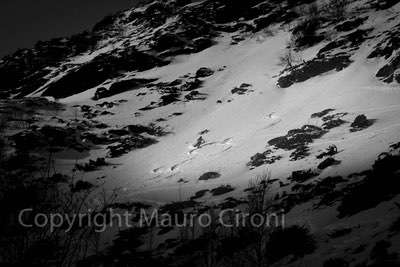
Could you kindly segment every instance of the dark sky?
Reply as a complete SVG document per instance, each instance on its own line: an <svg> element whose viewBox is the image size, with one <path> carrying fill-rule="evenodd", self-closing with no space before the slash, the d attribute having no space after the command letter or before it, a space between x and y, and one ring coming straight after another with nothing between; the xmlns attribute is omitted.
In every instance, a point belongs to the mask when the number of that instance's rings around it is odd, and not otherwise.
<svg viewBox="0 0 400 267"><path fill-rule="evenodd" d="M15 51L19 48L27 48L31 47L39 40L47 40L56 37L68 36L90 28L97 22L105 16L114 12L132 7L137 0L0 0L0 58Z"/></svg>

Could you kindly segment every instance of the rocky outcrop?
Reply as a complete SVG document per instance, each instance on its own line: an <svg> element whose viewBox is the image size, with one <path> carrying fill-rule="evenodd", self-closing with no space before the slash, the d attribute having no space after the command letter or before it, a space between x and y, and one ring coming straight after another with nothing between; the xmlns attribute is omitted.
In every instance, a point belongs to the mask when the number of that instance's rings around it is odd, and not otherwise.
<svg viewBox="0 0 400 267"><path fill-rule="evenodd" d="M374 123L374 120L368 119L363 113L362 115L358 115L355 119L351 125L351 129L350 130L351 132L355 132L360 131L369 127Z"/></svg>
<svg viewBox="0 0 400 267"><path fill-rule="evenodd" d="M400 68L400 53L394 57L386 64L381 68L380 68L376 74L376 77L387 83L391 83L391 82L395 81L400 84L400 74L398 71Z"/></svg>
<svg viewBox="0 0 400 267"><path fill-rule="evenodd" d="M280 77L278 81L278 87L285 88L289 87L295 83L303 82L311 78L322 74L332 70L340 71L349 66L352 62L349 55L342 54L330 57L322 57L313 59L295 67L290 73L290 74Z"/></svg>
<svg viewBox="0 0 400 267"><path fill-rule="evenodd" d="M108 97L125 92L131 90L135 90L140 88L150 83L155 81L156 80L132 78L134 79L132 79L119 81L112 84L109 89L102 87L96 90L95 94L93 98L95 100L97 100Z"/></svg>
<svg viewBox="0 0 400 267"><path fill-rule="evenodd" d="M79 93L99 85L106 81L106 80L120 75L121 72L133 71L136 70L141 71L150 69L154 67L166 64L166 62L148 54L137 51L135 47L131 47L118 54L112 53L100 55L88 63L75 70L71 71L61 78L47 87L43 94L45 96L52 96L56 98L62 98Z"/></svg>
<svg viewBox="0 0 400 267"><path fill-rule="evenodd" d="M286 88L296 83L306 81L314 77L333 70L340 71L347 67L352 63L351 56L360 46L363 42L369 38L370 29L364 30L357 30L330 42L321 49L319 51L316 57L295 66L289 67L282 72L281 76L278 80L278 86L282 88Z"/></svg>
<svg viewBox="0 0 400 267"><path fill-rule="evenodd" d="M381 37L381 41L376 45L372 51L368 56L368 58L383 58L387 60L386 64L380 68L376 74L376 77L383 81L387 83L391 83L394 81L400 83L400 77L399 73L400 65L400 36L399 38L400 30L400 25L396 25L393 29L393 31L387 31L383 33Z"/></svg>
<svg viewBox="0 0 400 267"><path fill-rule="evenodd" d="M281 149L288 150L296 149L297 147L305 145L309 143L313 142L313 140L317 139L323 136L326 132L326 131L316 126L312 125L305 125L299 129L295 129L288 131L287 135L275 138L267 142L269 145L274 146Z"/></svg>
<svg viewBox="0 0 400 267"><path fill-rule="evenodd" d="M334 28L338 31L340 31L344 32L353 30L357 28L363 24L368 18L369 17L360 17L354 19L348 20L342 23L339 24Z"/></svg>
<svg viewBox="0 0 400 267"><path fill-rule="evenodd" d="M196 77L198 78L202 78L210 76L214 74L214 71L212 69L205 67L201 67L203 68L198 69L196 73Z"/></svg>

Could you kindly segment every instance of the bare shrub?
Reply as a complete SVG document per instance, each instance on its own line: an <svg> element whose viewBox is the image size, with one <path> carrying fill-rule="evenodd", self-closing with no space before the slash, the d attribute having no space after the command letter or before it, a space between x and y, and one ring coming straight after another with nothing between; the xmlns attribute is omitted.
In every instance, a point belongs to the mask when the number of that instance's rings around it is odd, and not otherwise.
<svg viewBox="0 0 400 267"><path fill-rule="evenodd" d="M85 214L84 220L90 220L90 217L100 213L106 216L107 212L106 208L112 200L112 196L102 197L101 193L96 193L96 187L78 191L70 190L74 178L57 174L47 178L41 178L30 182L26 181L22 184L11 186L17 189L11 195L6 193L0 194L1 200L9 203L7 211L3 211L1 223L2 227L0 243L8 245L0 247L0 258L1 262L20 266L32 264L36 266L48 266L51 262L51 266L73 266L79 260L85 257L90 253L95 253L98 247L99 234L96 227L88 224L80 225L75 225L67 232L65 227L53 228L49 225L27 228L20 225L16 219L22 209L27 207L32 208L32 213L27 214L23 222L30 222L36 214L58 214L72 216L79 214ZM92 198L99 199L99 203L94 206L89 204ZM15 203L16 198L20 198L20 203Z"/></svg>
<svg viewBox="0 0 400 267"><path fill-rule="evenodd" d="M295 66L303 62L304 61L299 54L299 53L296 52L295 45L296 40L293 37L292 39L288 41L285 52L284 53L280 58L279 61L280 61L280 65L284 67L286 69L291 69Z"/></svg>
<svg viewBox="0 0 400 267"><path fill-rule="evenodd" d="M23 154L16 151L8 153L6 157L0 157L0 208L1 212L0 221L0 262L7 265L18 266L72 266L80 259L97 250L99 242L98 230L94 224L72 225L71 229L66 231L67 224L54 227L46 222L42 227L33 226L35 214L43 214L47 216L58 215L71 217L84 214L83 223L97 214L101 214L103 218L107 218L108 212L107 208L116 198L116 192L106 193L97 186L81 180L76 180L75 175L69 176L58 173L54 170L53 159L54 153L49 153L48 158L42 161L27 150ZM32 225L33 227L27 227L21 225L19 220L20 212L28 208L33 210L24 214L24 222ZM4 135L0 134L0 139Z"/></svg>
<svg viewBox="0 0 400 267"><path fill-rule="evenodd" d="M294 65L294 59L293 52L291 48L287 48L285 51L284 55L281 56L279 60L280 60L280 65L285 67L285 69L291 69Z"/></svg>
<svg viewBox="0 0 400 267"><path fill-rule="evenodd" d="M322 19L321 16L321 9L316 2L306 7L306 9L301 10L301 13L304 14L304 18L301 22L297 24L292 31L293 38L295 47L299 49L300 48L313 46L315 44L321 41L324 38L321 36L319 36L317 32Z"/></svg>
<svg viewBox="0 0 400 267"><path fill-rule="evenodd" d="M259 213L264 212L266 208L266 198L269 187L269 181L271 178L271 174L269 171L257 176L249 182L249 188L250 192L248 196L248 209L250 214Z"/></svg>
<svg viewBox="0 0 400 267"><path fill-rule="evenodd" d="M248 212L250 216L257 214L266 214L268 207L268 193L270 185L271 174L270 171L266 171L266 172L262 174L257 176L249 182L249 187L250 191L248 197ZM265 266L266 262L266 245L270 230L269 227L253 227L251 223L247 223L245 231L249 233L249 235L253 236L253 241L248 251L248 257L255 266Z"/></svg>

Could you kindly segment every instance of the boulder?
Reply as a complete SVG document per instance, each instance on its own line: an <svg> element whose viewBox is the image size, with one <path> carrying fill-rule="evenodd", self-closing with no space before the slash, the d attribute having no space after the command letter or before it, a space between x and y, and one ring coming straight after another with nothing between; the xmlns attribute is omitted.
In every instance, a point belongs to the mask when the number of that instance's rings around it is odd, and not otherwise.
<svg viewBox="0 0 400 267"><path fill-rule="evenodd" d="M340 164L340 161L338 161L331 157L328 158L323 161L318 165L318 169L322 170L327 168L331 166Z"/></svg>
<svg viewBox="0 0 400 267"><path fill-rule="evenodd" d="M202 78L210 76L214 74L214 71L209 68L203 67L199 69L198 69L196 73L196 77L198 78Z"/></svg>
<svg viewBox="0 0 400 267"><path fill-rule="evenodd" d="M369 120L364 114L361 114L356 117L354 121L351 125L352 129L351 130L352 132L357 131L359 131L367 128L373 124L373 120Z"/></svg>
<svg viewBox="0 0 400 267"><path fill-rule="evenodd" d="M196 51L201 51L212 46L214 43L210 38L204 37L199 37L192 40L193 44L192 44Z"/></svg>
<svg viewBox="0 0 400 267"><path fill-rule="evenodd" d="M202 174L199 178L200 181L215 179L219 178L222 175L217 172L209 172Z"/></svg>

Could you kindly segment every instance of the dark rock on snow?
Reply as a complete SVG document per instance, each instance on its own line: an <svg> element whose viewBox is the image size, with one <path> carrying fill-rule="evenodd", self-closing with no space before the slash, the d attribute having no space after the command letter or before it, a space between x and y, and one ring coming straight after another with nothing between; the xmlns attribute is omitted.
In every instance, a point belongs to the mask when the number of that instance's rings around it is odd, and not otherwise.
<svg viewBox="0 0 400 267"><path fill-rule="evenodd" d="M214 179L220 178L219 177L222 175L217 172L208 172L203 174L199 177L199 181L204 181Z"/></svg>

